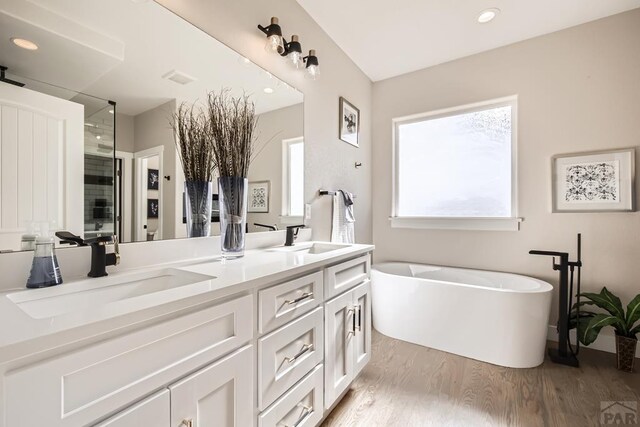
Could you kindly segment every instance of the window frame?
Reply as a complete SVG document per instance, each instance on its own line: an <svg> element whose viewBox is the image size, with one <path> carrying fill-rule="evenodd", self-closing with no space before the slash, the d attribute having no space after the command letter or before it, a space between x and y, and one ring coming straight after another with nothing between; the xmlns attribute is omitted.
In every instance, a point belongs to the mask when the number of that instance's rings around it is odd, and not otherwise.
<svg viewBox="0 0 640 427"><path fill-rule="evenodd" d="M283 224L300 224L303 219L303 215L297 216L291 215L290 204L291 197L290 192L291 173L290 166L290 146L296 144L301 143L303 146L303 153L304 151L304 136L292 138L282 140L282 193L281 214L280 219Z"/></svg>
<svg viewBox="0 0 640 427"><path fill-rule="evenodd" d="M518 175L517 152L518 118L518 95L514 95L495 99L422 113L392 119L392 201L390 221L393 228L412 228L468 230L518 231L520 222L524 220L518 217ZM420 216L398 216L399 188L399 126L419 122L486 110L510 105L512 111L511 154L511 216L507 217L442 217Z"/></svg>

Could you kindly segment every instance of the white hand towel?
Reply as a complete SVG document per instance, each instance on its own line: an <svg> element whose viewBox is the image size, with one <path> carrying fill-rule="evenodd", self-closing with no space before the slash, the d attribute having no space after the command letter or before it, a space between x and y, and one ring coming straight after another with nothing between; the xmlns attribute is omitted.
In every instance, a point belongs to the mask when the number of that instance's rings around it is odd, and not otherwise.
<svg viewBox="0 0 640 427"><path fill-rule="evenodd" d="M347 206L345 203L345 197L341 191L336 191L336 193L333 197L333 205L332 226L331 241L337 243L355 243L355 219L353 216L353 205ZM348 210L351 210L349 219L347 219L347 214Z"/></svg>

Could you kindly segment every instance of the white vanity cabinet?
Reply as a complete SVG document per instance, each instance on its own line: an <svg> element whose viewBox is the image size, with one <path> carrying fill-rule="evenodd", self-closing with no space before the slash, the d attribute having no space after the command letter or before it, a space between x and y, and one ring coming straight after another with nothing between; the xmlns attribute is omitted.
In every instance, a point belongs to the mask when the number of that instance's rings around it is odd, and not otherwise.
<svg viewBox="0 0 640 427"><path fill-rule="evenodd" d="M325 303L325 408L330 408L347 388L359 373L369 361L371 356L371 283L367 279L365 282L335 298Z"/></svg>
<svg viewBox="0 0 640 427"><path fill-rule="evenodd" d="M351 256L338 262L326 262L279 279L230 291L136 328L132 326L103 340L58 350L55 354L30 358L28 363L0 367L0 427L67 427L86 426L109 427L317 427L371 358L371 312L370 253Z"/></svg>
<svg viewBox="0 0 640 427"><path fill-rule="evenodd" d="M6 427L29 427L36 426L59 427L72 427L90 425L154 392L163 388L199 368L213 362L249 342L253 334L253 295L247 295L220 303L52 358L9 371L4 377Z"/></svg>

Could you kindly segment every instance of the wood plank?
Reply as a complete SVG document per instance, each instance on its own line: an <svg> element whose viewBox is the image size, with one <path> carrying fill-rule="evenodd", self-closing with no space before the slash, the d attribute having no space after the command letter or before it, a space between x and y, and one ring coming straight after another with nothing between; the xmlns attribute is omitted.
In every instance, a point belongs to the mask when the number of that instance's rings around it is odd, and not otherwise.
<svg viewBox="0 0 640 427"><path fill-rule="evenodd" d="M3 230L14 230L18 228L18 199L17 195L18 191L18 187L16 182L18 166L18 109L10 106L2 106L2 144L1 149L2 153L1 162L1 203L2 209L0 213L0 223Z"/></svg>
<svg viewBox="0 0 640 427"><path fill-rule="evenodd" d="M481 362L390 338L374 331L372 359L340 403L324 421L322 426L491 426L599 426L600 401L640 401L640 373L623 373L615 369L615 355L588 349L580 349L581 368L575 368L553 364L549 359L539 367L531 369L512 369Z"/></svg>
<svg viewBox="0 0 640 427"><path fill-rule="evenodd" d="M19 129L18 134L19 138L18 145L18 167L17 184L19 189L18 194L18 217L21 223L20 227L26 227L28 222L32 221L33 217L33 113L25 110L20 110L18 116L18 125Z"/></svg>

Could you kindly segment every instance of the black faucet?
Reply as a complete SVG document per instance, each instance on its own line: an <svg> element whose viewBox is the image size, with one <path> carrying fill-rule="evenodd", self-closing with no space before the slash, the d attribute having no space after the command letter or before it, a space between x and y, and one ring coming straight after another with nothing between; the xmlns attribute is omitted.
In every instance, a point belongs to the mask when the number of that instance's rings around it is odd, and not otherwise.
<svg viewBox="0 0 640 427"><path fill-rule="evenodd" d="M55 232L57 238L61 239L61 243L71 244L75 244L79 246L91 246L91 267L88 276L93 278L107 276L106 267L109 266L118 265L120 261L120 256L117 236L100 236L86 240L67 231ZM106 254L106 245L110 243L114 243L114 253Z"/></svg>
<svg viewBox="0 0 640 427"><path fill-rule="evenodd" d="M286 229L286 240L284 246L293 246L294 244L295 239L296 239L300 228L304 228L306 226L304 225L294 225L292 226L287 226Z"/></svg>
<svg viewBox="0 0 640 427"><path fill-rule="evenodd" d="M553 257L552 262L552 267L554 271L559 271L559 294L558 345L557 349L549 349L548 352L550 357L553 362L571 366L578 367L579 363L577 357L577 352L573 351L569 338L570 320L572 305L574 268L578 268L577 287L578 303L577 308L579 317L580 302L579 298L580 292L580 270L582 266L581 255L581 234L577 235L578 248L578 254L577 261L570 261L568 252L545 251L539 250L530 250L528 254L547 256ZM556 263L556 256L560 259L560 263Z"/></svg>
<svg viewBox="0 0 640 427"><path fill-rule="evenodd" d="M254 223L253 225L257 227L260 227L268 229L272 231L277 231L278 229L276 225L270 225L258 223Z"/></svg>

